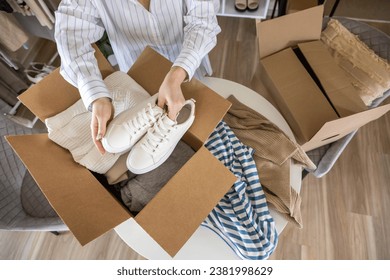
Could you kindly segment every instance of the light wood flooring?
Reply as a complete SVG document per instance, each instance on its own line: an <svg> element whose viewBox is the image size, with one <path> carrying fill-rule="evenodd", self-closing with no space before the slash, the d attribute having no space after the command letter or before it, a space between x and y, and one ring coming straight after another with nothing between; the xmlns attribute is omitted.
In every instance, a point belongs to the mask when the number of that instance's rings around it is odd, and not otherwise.
<svg viewBox="0 0 390 280"><path fill-rule="evenodd" d="M279 244L270 259L390 259L390 197L390 114L362 127L328 174L319 179L309 175L303 180L301 189L302 205L303 229L298 229L289 223L280 236ZM50 233L34 232L0 232L0 259L144 259L123 243L113 230L82 248L70 232L56 236ZM211 52L210 56L214 69L214 76L236 81L263 94L263 88L256 82L258 65L254 20L230 18L219 18L223 32L219 35L217 47ZM377 27L389 31L389 24L381 24Z"/></svg>

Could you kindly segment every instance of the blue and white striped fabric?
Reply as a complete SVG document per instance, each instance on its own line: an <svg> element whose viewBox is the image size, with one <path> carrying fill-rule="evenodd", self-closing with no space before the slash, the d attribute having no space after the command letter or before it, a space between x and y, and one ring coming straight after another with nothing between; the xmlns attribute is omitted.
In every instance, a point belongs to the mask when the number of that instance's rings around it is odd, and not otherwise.
<svg viewBox="0 0 390 280"><path fill-rule="evenodd" d="M202 224L216 232L236 253L240 258L247 259L267 259L277 246L278 236L274 221L269 212L264 192L260 183L257 169L254 161L252 157L253 149L241 143L227 124L223 121L218 124L205 145L213 154L218 159L235 174L237 180L229 191L212 211Z"/></svg>

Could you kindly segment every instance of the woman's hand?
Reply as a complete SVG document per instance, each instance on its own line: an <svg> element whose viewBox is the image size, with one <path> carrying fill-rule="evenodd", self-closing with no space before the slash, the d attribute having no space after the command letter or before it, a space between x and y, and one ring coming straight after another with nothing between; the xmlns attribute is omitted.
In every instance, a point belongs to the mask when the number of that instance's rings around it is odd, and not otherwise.
<svg viewBox="0 0 390 280"><path fill-rule="evenodd" d="M158 95L158 106L164 109L164 105L167 105L168 109L168 117L173 120L175 120L179 112L184 105L185 101L181 88L182 82L186 79L187 75L186 71L182 68L173 66L166 76L163 82L160 87Z"/></svg>
<svg viewBox="0 0 390 280"><path fill-rule="evenodd" d="M105 150L101 142L101 140L104 136L106 132L107 123L110 121L113 115L113 109L112 104L109 98L99 98L92 103L92 113L91 128L92 138L95 145L101 154L105 154Z"/></svg>

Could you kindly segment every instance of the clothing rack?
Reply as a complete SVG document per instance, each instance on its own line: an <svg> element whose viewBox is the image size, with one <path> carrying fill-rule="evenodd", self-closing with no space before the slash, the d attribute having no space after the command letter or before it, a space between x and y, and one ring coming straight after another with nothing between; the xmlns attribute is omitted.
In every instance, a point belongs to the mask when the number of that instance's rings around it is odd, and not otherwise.
<svg viewBox="0 0 390 280"><path fill-rule="evenodd" d="M24 16L35 16L41 25L50 29L53 29L55 20L54 13L58 6L60 0L0 0L1 5L2 3L3 10L8 12L10 11L21 14Z"/></svg>
<svg viewBox="0 0 390 280"><path fill-rule="evenodd" d="M0 60L4 61L8 66L16 70L19 70L19 66L13 62L5 52L0 48Z"/></svg>
<svg viewBox="0 0 390 280"><path fill-rule="evenodd" d="M25 126L29 127L33 126L36 122L35 116L26 118L24 113L19 113L19 111L24 112L16 97L31 85L24 71L27 66L33 59L43 43L41 39L54 41L54 24L55 20L54 13L58 6L61 0L0 0L0 16L2 20L2 24L0 27L0 63L2 75L0 78L0 85L1 91L0 98L11 106L12 110L7 113L7 117ZM43 61L48 65L52 65L59 55L57 51L47 61Z"/></svg>

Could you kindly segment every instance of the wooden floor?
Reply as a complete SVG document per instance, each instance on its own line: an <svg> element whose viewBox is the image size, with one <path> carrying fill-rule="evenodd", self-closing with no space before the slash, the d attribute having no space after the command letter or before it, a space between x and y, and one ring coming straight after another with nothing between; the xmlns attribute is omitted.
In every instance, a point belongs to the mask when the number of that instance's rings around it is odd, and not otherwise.
<svg viewBox="0 0 390 280"><path fill-rule="evenodd" d="M297 229L290 223L280 235L279 244L270 259L390 259L390 133L390 114L389 114L361 128L330 172L320 180L309 174L303 181L301 193L302 203L303 229ZM70 233L62 233L59 237L50 233L12 232L0 232L0 259L143 259L131 249L111 230L103 236L82 248ZM258 65L255 27L254 20L229 18L219 18L223 32L219 35L217 47L211 52L210 56L214 69L214 76L236 81L263 94L263 88L256 82ZM382 24L378 26L389 31L389 25Z"/></svg>

